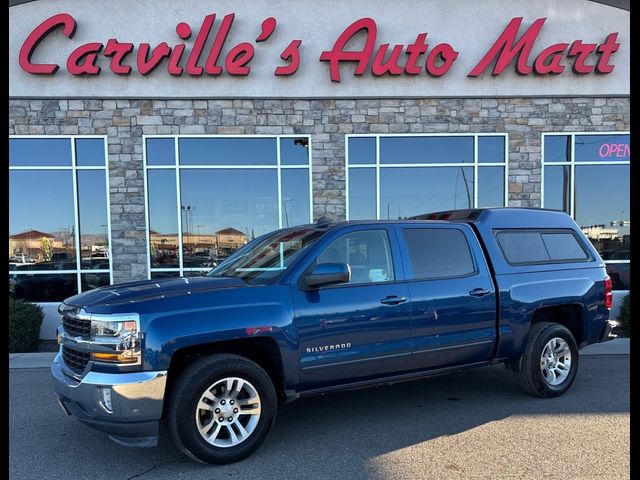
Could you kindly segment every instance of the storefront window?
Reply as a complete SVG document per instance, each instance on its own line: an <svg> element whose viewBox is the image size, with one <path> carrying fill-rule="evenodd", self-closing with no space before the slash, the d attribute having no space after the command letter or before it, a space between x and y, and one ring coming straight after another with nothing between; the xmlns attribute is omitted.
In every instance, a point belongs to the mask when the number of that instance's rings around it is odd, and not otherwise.
<svg viewBox="0 0 640 480"><path fill-rule="evenodd" d="M252 239L279 228L312 222L310 172L310 143L308 137L248 137L145 137L147 197L149 222L149 256L150 278L199 275L209 270Z"/></svg>
<svg viewBox="0 0 640 480"><path fill-rule="evenodd" d="M9 137L9 295L13 298L39 302L58 302L70 296L111 282L111 263L109 243L108 193L106 166L106 142L104 137L43 138L39 137Z"/></svg>
<svg viewBox="0 0 640 480"><path fill-rule="evenodd" d="M543 207L562 210L571 215L600 254L614 283L614 290L630 290L630 137L627 133L593 134L572 134L543 134Z"/></svg>
<svg viewBox="0 0 640 480"><path fill-rule="evenodd" d="M347 219L398 219L441 210L499 206L504 206L506 201L506 134L457 134L441 135L422 134L418 135L347 135Z"/></svg>

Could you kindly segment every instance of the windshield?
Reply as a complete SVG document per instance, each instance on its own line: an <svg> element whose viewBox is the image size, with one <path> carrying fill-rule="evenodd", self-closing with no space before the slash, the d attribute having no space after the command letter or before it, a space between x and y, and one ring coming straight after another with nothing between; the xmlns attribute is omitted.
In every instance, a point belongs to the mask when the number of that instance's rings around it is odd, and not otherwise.
<svg viewBox="0 0 640 480"><path fill-rule="evenodd" d="M305 250L327 231L323 229L318 229L314 226L303 228L282 230L257 238L236 252L208 273L207 276L216 277L235 277L251 283L271 283L281 276Z"/></svg>

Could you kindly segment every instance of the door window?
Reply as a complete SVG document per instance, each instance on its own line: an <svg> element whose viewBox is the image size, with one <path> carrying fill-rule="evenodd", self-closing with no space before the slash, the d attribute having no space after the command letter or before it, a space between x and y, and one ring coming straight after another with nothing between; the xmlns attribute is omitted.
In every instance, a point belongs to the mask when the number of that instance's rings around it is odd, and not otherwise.
<svg viewBox="0 0 640 480"><path fill-rule="evenodd" d="M381 282L395 280L395 276L388 238L386 230L367 230L349 233L340 237L327 246L325 250L318 256L317 263L344 263L349 265L351 270L351 279L349 283L356 284Z"/></svg>
<svg viewBox="0 0 640 480"><path fill-rule="evenodd" d="M409 255L413 271L413 279L449 278L469 275L475 272L475 268L467 240L462 232L456 229L430 229L422 228L418 229L411 228L402 230L407 243Z"/></svg>

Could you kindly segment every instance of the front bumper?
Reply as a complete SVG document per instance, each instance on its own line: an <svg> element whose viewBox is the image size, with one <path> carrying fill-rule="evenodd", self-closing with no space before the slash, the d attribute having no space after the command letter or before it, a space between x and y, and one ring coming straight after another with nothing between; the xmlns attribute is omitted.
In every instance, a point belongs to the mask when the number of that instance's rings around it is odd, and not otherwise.
<svg viewBox="0 0 640 480"><path fill-rule="evenodd" d="M72 415L86 425L109 434L112 440L128 446L155 446L157 442L159 421L162 415L167 371L137 372L110 374L89 371L81 380L70 377L64 373L61 367L62 357L58 353L51 367L51 372L55 382L55 388L60 404L67 414ZM102 389L110 389L111 409L103 402Z"/></svg>

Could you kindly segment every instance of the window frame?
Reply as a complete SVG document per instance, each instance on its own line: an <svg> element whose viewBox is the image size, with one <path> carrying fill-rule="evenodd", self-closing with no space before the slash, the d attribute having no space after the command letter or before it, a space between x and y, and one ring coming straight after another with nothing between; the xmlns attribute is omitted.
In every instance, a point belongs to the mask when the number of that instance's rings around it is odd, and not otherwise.
<svg viewBox="0 0 640 480"><path fill-rule="evenodd" d="M471 208L477 208L478 202L478 169L484 167L504 167L504 190L503 194L504 206L508 206L509 144L509 133L489 132L485 133L479 132L474 133L470 132L442 133L429 132L423 133L345 134L345 149L346 221L350 220L349 212L350 208L350 193L349 174L351 168L365 168L374 169L375 175L376 218L371 220L383 220L380 216L380 170L388 168L417 168L440 167L462 167L473 168L474 173L473 204ZM384 164L380 162L380 139L389 137L473 137L473 162L408 163ZM349 138L366 138L375 138L375 163L363 164L349 164ZM478 147L478 137L502 137L504 141L504 158L502 162L479 162Z"/></svg>
<svg viewBox="0 0 640 480"><path fill-rule="evenodd" d="M113 285L113 264L111 218L108 142L108 135L39 135L9 135L9 140L16 139L28 139L32 140L47 139L66 139L70 141L71 151L71 164L66 166L59 165L55 166L9 166L9 171L70 171L72 175L74 218L74 245L76 256L76 269L52 270L41 270L9 271L9 275L29 275L76 274L77 292L82 294L82 275L91 273L98 274L109 273L109 283ZM109 261L109 269L81 269L81 263L82 254L80 234L80 223L78 191L78 172L84 170L102 170L105 174L107 228L107 234ZM76 145L76 139L102 139L104 147L104 157L105 163L101 166L93 165L77 166ZM37 303L60 303L56 302L42 301Z"/></svg>
<svg viewBox="0 0 640 480"><path fill-rule="evenodd" d="M575 172L576 166L590 165L601 166L630 165L630 160L585 161L576 161L575 156L575 136L600 135L631 135L629 130L621 131L562 132L542 132L541 137L541 208L545 208L545 166L568 166L570 171L569 176L569 206L570 212L568 213L575 221ZM566 136L570 137L570 148L571 154L569 161L561 162L549 162L545 161L544 147L546 136ZM630 264L630 260L603 260L605 264Z"/></svg>
<svg viewBox="0 0 640 480"><path fill-rule="evenodd" d="M497 228L492 231L496 242L504 259L509 265L514 267L536 265L550 265L580 263L589 263L595 260L592 255L590 250L584 243L575 230L568 228ZM581 259L554 260L544 261L512 262L507 256L499 237L501 233L521 233L537 233L541 236L541 240L544 244L543 234L571 234L585 254L585 258Z"/></svg>
<svg viewBox="0 0 640 480"><path fill-rule="evenodd" d="M630 165L630 160L585 161L575 161L575 137L593 135L601 136L614 135L630 135L630 131L578 132L571 132L542 132L541 139L541 208L545 208L545 193L544 184L545 174L545 166L566 166L570 167L570 176L569 183L570 187L569 198L570 210L568 213L573 219L575 214L575 167L585 165L603 166L614 165ZM570 139L570 147L571 154L568 161L560 162L552 162L546 161L544 152L545 136L568 136Z"/></svg>
<svg viewBox="0 0 640 480"><path fill-rule="evenodd" d="M209 267L185 268L183 258L183 233L181 206L181 187L180 183L182 170L275 170L277 175L278 223L278 229L283 228L282 187L282 171L292 169L304 170L308 171L309 204L309 223L313 223L313 180L312 135L306 134L281 134L275 135L265 134L142 134L143 173L144 181L145 213L145 230L147 278L151 279L152 273L165 272L178 272L179 276L183 276L185 272L190 273L211 271ZM164 268L151 267L151 260L149 212L148 170L171 170L175 172L176 182L176 210L178 230L178 267ZM219 138L240 139L263 138L276 140L276 163L271 165L205 164L184 165L180 163L179 140L187 138ZM280 139L306 138L308 142L308 164L286 165L281 163ZM147 150L147 139L159 139L157 138L174 139L174 164L168 165L148 165Z"/></svg>

